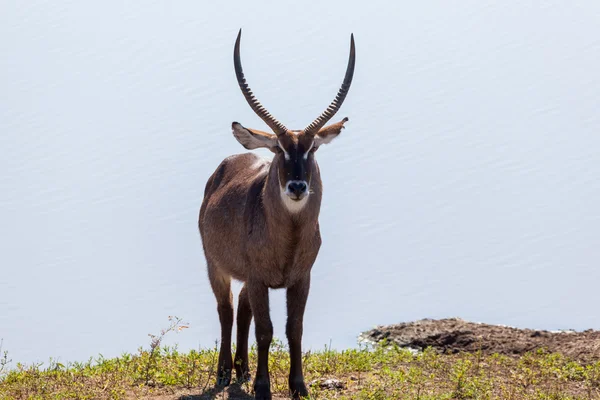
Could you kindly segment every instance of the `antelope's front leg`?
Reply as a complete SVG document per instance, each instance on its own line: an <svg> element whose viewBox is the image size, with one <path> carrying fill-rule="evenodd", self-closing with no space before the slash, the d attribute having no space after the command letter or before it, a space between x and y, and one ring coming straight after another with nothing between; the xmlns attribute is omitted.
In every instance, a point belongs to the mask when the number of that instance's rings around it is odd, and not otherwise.
<svg viewBox="0 0 600 400"><path fill-rule="evenodd" d="M273 328L269 311L269 295L267 286L258 282L248 282L247 286L251 309L255 320L255 327L258 355L258 359L256 375L254 383L255 398L258 400L271 400L272 396L271 394L268 364L269 350L273 335Z"/></svg>
<svg viewBox="0 0 600 400"><path fill-rule="evenodd" d="M290 391L294 399L298 399L309 395L304 380L302 368L302 352L301 348L303 329L303 320L310 284L310 274L287 290L287 303L288 317L286 327L286 334L288 339L290 352L290 366L289 385Z"/></svg>

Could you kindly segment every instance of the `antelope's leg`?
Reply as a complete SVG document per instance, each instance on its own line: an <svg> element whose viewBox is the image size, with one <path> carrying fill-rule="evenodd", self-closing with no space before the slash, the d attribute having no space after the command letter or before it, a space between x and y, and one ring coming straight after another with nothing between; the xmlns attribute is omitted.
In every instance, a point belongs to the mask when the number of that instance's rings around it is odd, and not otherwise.
<svg viewBox="0 0 600 400"><path fill-rule="evenodd" d="M231 340L233 320L233 300L231 290L231 277L223 273L209 263L208 269L210 282L217 301L217 306L221 327L221 341L218 364L217 375L217 385L222 386L230 385L232 368L233 366L231 348Z"/></svg>
<svg viewBox="0 0 600 400"><path fill-rule="evenodd" d="M269 298L268 287L262 283L258 282L249 282L246 284L251 308L255 321L255 328L258 353L258 361L256 375L254 383L255 398L258 400L271 400L270 380L269 375L268 364L269 350L273 335L273 328L269 311Z"/></svg>
<svg viewBox="0 0 600 400"><path fill-rule="evenodd" d="M303 319L310 286L310 274L291 287L287 289L287 309L288 315L286 327L286 335L288 339L290 352L290 366L289 385L290 391L294 399L299 399L300 397L309 395L304 380L302 368L302 352L301 348L303 329Z"/></svg>
<svg viewBox="0 0 600 400"><path fill-rule="evenodd" d="M246 381L250 380L248 357L248 345L249 331L252 318L252 312L249 300L247 287L244 285L239 295L237 314L237 330L236 351L234 361L235 368L238 381Z"/></svg>

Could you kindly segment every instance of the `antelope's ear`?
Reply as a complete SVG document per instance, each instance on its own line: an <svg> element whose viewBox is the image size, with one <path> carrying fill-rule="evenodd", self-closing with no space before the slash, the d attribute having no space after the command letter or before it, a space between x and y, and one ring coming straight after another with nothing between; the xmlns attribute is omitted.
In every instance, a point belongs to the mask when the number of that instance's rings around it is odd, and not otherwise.
<svg viewBox="0 0 600 400"><path fill-rule="evenodd" d="M315 135L315 140L314 145L318 147L323 144L328 144L339 135L344 127L344 123L348 121L348 118L344 118L342 121L326 126L319 130L316 136Z"/></svg>
<svg viewBox="0 0 600 400"><path fill-rule="evenodd" d="M243 145L245 148L250 150L260 148L267 148L274 151L278 144L276 135L253 129L247 129L237 122L232 122L232 130L233 134L239 143Z"/></svg>

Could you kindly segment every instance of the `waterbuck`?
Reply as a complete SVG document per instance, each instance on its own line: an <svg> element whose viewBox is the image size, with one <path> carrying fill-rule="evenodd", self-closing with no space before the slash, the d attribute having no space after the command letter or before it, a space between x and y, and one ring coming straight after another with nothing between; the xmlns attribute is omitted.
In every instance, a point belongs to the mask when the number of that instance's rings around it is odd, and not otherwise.
<svg viewBox="0 0 600 400"><path fill-rule="evenodd" d="M254 385L256 399L271 399L270 381L268 367L268 353L273 334L273 328L269 313L269 288L287 288L287 314L286 335L288 339L291 363L289 378L289 388L295 399L308 395L302 371L301 340L303 331L303 318L310 285L310 274L321 244L318 220L322 195L322 183L315 155L320 146L330 142L339 135L347 119L324 127L342 105L351 84L355 63L355 49L353 36L351 36L350 56L342 86L330 106L304 130L289 130L263 107L253 94L245 80L240 59L241 29L234 46L234 64L236 76L243 95L254 112L272 129L273 133L246 128L237 122L232 123L233 136L247 149L266 148L274 153L273 161L266 161L252 153L233 155L224 160L208 180L199 216L199 227L206 259L209 279L216 299L221 328L221 341L218 365L217 385L229 385L234 364L238 380L249 380L248 353L248 337L252 316L255 320L258 362ZM232 278L244 282L239 297L237 320L237 346L234 363L231 351L231 340L234 311L230 284Z"/></svg>

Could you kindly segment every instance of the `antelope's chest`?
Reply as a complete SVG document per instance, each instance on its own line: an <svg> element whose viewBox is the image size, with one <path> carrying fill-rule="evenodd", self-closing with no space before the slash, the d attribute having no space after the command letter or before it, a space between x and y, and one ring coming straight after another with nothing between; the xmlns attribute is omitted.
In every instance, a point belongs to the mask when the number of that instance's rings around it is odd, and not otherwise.
<svg viewBox="0 0 600 400"><path fill-rule="evenodd" d="M313 264L317 256L319 249L312 246L307 246L299 243L295 246L291 246L284 252L280 252L269 261L265 260L269 266L266 271L265 281L268 282L268 286L272 288L283 288L292 286L298 281L310 273Z"/></svg>

